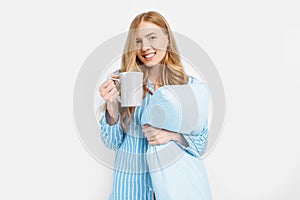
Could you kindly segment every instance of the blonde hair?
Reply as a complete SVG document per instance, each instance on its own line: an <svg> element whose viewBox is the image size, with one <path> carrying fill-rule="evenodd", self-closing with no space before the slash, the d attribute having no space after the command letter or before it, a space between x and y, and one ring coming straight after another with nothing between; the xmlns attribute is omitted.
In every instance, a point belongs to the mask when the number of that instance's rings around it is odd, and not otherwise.
<svg viewBox="0 0 300 200"><path fill-rule="evenodd" d="M162 28L167 36L169 42L165 57L161 61L162 68L161 85L174 85L187 84L188 77L184 70L178 51L175 40L169 25L163 16L158 13L159 12L151 11L149 12L141 13L132 21L126 42L122 58L122 64L120 72L135 71L144 72L144 98L146 95L146 88L148 77L148 73L147 69L139 59L136 54L135 45L136 40L135 35L135 31L138 27L142 21L152 23ZM126 108L121 108L121 124L123 129L126 130L128 125L133 117L135 111L135 107L128 107Z"/></svg>

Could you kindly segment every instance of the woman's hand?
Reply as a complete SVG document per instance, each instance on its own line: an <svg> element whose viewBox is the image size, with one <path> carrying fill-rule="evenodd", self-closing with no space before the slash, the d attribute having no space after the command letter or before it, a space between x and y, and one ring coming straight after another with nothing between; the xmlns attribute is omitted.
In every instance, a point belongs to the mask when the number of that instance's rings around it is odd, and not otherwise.
<svg viewBox="0 0 300 200"><path fill-rule="evenodd" d="M106 80L99 88L100 96L105 100L107 104L107 108L106 108L109 115L107 118L108 123L111 124L111 125L116 123L118 119L119 111L119 104L118 100L117 100L120 94L119 90L118 90L116 85L114 81L112 80ZM119 78L118 76L114 75L113 74L112 78Z"/></svg>
<svg viewBox="0 0 300 200"><path fill-rule="evenodd" d="M156 145L165 144L171 141L176 141L186 147L188 146L187 142L182 135L182 134L162 129L156 128L148 124L146 124L142 126L144 134L148 141L150 145Z"/></svg>

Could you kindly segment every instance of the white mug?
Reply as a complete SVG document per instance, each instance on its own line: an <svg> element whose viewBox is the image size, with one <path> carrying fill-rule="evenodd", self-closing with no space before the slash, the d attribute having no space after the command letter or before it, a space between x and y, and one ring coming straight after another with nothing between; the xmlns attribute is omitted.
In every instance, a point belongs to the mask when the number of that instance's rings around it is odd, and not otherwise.
<svg viewBox="0 0 300 200"><path fill-rule="evenodd" d="M121 104L121 107L131 107L142 106L143 96L143 73L141 72L123 72L119 74L119 79L113 78L111 78L112 80L117 81L120 83L120 91L121 95L119 100Z"/></svg>

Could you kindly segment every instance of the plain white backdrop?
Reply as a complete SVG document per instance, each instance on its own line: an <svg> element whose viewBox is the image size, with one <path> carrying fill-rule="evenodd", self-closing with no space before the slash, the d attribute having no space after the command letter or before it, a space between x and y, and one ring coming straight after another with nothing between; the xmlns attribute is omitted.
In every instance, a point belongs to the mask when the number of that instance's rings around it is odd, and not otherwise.
<svg viewBox="0 0 300 200"><path fill-rule="evenodd" d="M132 19L141 12L155 10L164 15L171 25L172 29L193 39L205 50L214 62L222 78L225 89L227 106L225 125L221 137L215 149L205 160L214 200L279 200L284 199L293 200L300 199L300 150L299 146L300 80L300 23L299 2L290 0L282 1L261 0L245 1L230 0L226 1L179 1L175 0L157 1L132 0L90 1L0 1L0 56L0 83L1 101L0 108L1 126L0 153L1 157L0 172L0 199L11 200L24 199L41 200L66 200L107 200L111 189L111 170L101 165L84 149L76 132L73 120L72 101L74 84L81 66L90 53L103 42L113 36L127 30Z"/></svg>

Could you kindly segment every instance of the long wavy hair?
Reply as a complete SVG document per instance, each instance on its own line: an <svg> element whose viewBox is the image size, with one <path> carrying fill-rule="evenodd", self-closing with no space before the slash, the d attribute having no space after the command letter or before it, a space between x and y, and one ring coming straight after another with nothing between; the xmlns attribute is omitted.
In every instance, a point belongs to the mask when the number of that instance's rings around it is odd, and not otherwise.
<svg viewBox="0 0 300 200"><path fill-rule="evenodd" d="M162 86L165 85L176 85L187 84L188 77L184 70L178 51L175 40L169 25L164 17L160 13L153 11L142 13L135 17L131 24L123 53L122 60L122 64L120 72L137 71L144 73L143 87L144 93L144 98L146 95L146 89L148 77L148 69L143 64L137 56L135 48L136 40L136 35L135 37L136 30L141 22L147 22L152 23L160 27L164 31L168 38L169 43L166 52L165 56L160 63L162 68L161 73L160 81ZM133 117L135 111L135 107L126 107L120 109L121 117L121 126L125 131Z"/></svg>

